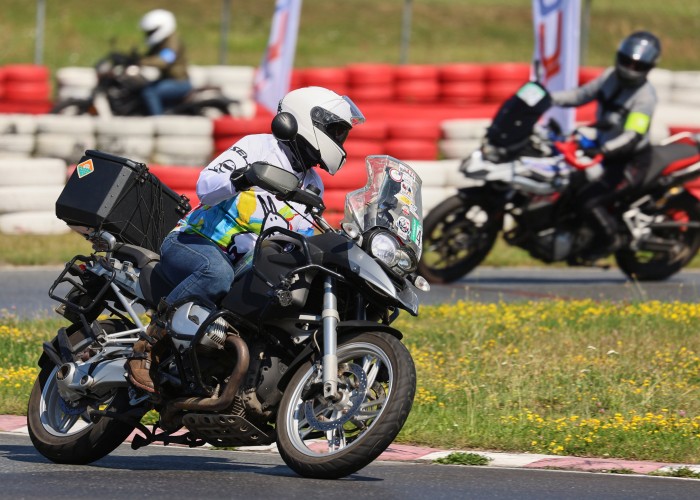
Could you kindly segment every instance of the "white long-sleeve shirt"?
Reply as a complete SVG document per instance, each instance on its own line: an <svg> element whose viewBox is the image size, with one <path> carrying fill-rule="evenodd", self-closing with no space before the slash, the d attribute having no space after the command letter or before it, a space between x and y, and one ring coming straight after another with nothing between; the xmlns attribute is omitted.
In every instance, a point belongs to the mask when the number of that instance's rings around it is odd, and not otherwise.
<svg viewBox="0 0 700 500"><path fill-rule="evenodd" d="M309 216L303 217L305 206L296 203L278 201L273 194L256 187L240 192L235 191L230 179L231 173L257 161L266 162L294 173L300 179L302 174L294 170L287 155L272 134L258 134L244 137L212 161L200 174L196 188L201 204L180 221L175 230L199 234L215 242L235 260L253 248L259 234L270 227L280 227L311 236L314 230ZM309 168L301 186L315 185L323 194L323 183L317 172Z"/></svg>

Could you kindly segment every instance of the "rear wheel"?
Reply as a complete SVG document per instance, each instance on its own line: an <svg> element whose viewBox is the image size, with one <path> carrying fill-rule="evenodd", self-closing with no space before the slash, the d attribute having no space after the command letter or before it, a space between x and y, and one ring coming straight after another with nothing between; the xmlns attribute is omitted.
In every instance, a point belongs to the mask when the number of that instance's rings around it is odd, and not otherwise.
<svg viewBox="0 0 700 500"><path fill-rule="evenodd" d="M59 394L56 379L58 367L51 364L42 368L30 394L27 415L27 420L29 435L35 447L42 455L56 463L75 464L87 464L106 456L124 441L134 429L139 416L134 416L134 424L104 417L95 423L90 420L88 410L110 408L119 413L130 409L129 400L126 387L113 390L100 401L79 401L75 404L67 403ZM119 327L120 323L107 320L99 323L107 332L114 333Z"/></svg>
<svg viewBox="0 0 700 500"><path fill-rule="evenodd" d="M477 189L471 189L465 194L452 196L430 211L424 222L423 250L418 269L419 274L434 283L447 283L455 281L468 273L484 260L492 248L503 223L503 216L499 202L491 197L487 192Z"/></svg>
<svg viewBox="0 0 700 500"><path fill-rule="evenodd" d="M615 254L616 261L621 270L631 278L641 281L654 281L663 280L678 272L694 258L700 247L700 227L678 226L680 227L653 229L652 238L657 238L667 241L674 241L678 243L671 250L638 250L624 249L618 250ZM664 221L681 223L688 222L700 224L700 208L696 199L688 195L670 200L655 216L661 215Z"/></svg>

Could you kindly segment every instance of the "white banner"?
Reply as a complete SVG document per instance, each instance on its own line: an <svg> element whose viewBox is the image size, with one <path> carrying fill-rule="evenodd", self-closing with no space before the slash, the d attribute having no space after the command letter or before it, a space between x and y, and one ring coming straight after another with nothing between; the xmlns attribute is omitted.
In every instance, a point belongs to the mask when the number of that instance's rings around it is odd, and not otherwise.
<svg viewBox="0 0 700 500"><path fill-rule="evenodd" d="M578 79L580 44L580 0L533 0L533 15L535 42L534 65L538 80L550 91L564 90L574 88L578 85ZM571 132L575 126L575 108L552 108L545 116L557 120L565 133Z"/></svg>
<svg viewBox="0 0 700 500"><path fill-rule="evenodd" d="M259 68L257 68L255 79L255 91L256 101L275 115L279 101L289 90L290 81L294 60L302 0L276 0L270 35L267 47Z"/></svg>

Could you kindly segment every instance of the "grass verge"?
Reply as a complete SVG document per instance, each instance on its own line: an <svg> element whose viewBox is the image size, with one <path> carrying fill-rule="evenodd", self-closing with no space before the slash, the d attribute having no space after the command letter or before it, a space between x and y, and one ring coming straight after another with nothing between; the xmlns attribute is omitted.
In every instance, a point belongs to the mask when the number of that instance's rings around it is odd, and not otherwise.
<svg viewBox="0 0 700 500"><path fill-rule="evenodd" d="M696 334L700 318L700 305L652 302L624 304L586 301L484 304L465 302L449 305L424 307L419 318L398 318L396 325L403 332L416 364L419 382L412 412L398 438L399 442L452 449L492 450L659 461L673 463L699 463L700 454L700 337ZM0 413L24 414L43 340L51 339L62 320L21 320L5 314L0 317Z"/></svg>

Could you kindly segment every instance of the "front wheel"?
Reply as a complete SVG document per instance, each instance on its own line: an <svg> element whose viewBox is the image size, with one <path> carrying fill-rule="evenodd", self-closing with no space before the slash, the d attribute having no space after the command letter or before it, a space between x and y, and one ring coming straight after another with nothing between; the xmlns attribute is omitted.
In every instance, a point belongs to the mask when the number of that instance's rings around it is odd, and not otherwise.
<svg viewBox="0 0 700 500"><path fill-rule="evenodd" d="M619 250L615 253L616 262L622 271L631 278L641 281L654 281L663 280L678 272L694 258L700 248L700 227L682 226L673 228L653 229L652 237L677 242L672 250L660 250L656 251L642 250L635 251L627 248ZM655 216L661 216L665 221L678 223L689 222L696 224L700 223L700 208L696 199L688 195L675 198L669 201Z"/></svg>
<svg viewBox="0 0 700 500"><path fill-rule="evenodd" d="M411 409L416 387L415 366L408 350L395 336L382 332L367 332L349 335L340 341L337 349L338 365L338 388L341 398L336 402L323 397L323 379L320 363L307 363L300 367L291 380L281 402L277 419L277 443L280 454L289 467L302 476L323 479L335 479L354 473L369 464L389 446L403 426Z"/></svg>
<svg viewBox="0 0 700 500"><path fill-rule="evenodd" d="M434 283L449 283L457 280L471 271L484 260L492 248L503 223L502 208L499 201L480 189L471 189L465 194L452 196L431 210L424 221L423 250L417 273Z"/></svg>

